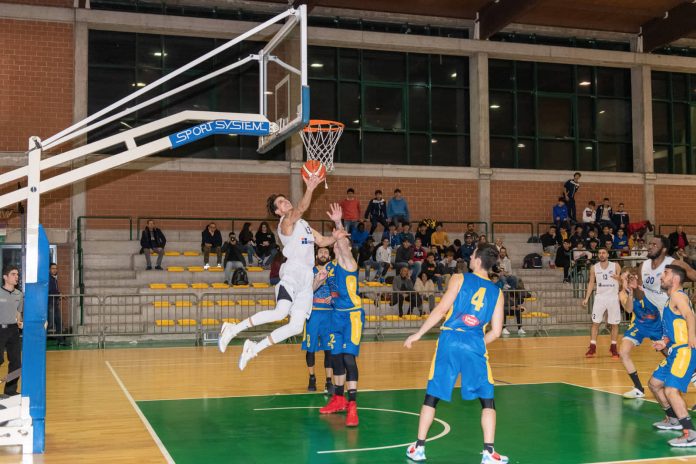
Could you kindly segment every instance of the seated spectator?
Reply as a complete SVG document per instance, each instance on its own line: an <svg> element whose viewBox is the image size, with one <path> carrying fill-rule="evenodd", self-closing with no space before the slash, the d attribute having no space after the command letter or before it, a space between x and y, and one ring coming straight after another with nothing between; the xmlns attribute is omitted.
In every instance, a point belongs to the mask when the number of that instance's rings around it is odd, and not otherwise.
<svg viewBox="0 0 696 464"><path fill-rule="evenodd" d="M468 233L465 236L465 241L461 248L461 254L462 258L466 263L468 268L470 263L471 257L475 250L477 245L474 241L473 236Z"/></svg>
<svg viewBox="0 0 696 464"><path fill-rule="evenodd" d="M446 285L449 278L449 275L444 272L444 268L440 264L436 262L435 257L432 253L428 253L425 261L422 266L422 273L426 274L429 280L432 280L437 286L439 291L442 292L444 289L444 285Z"/></svg>
<svg viewBox="0 0 696 464"><path fill-rule="evenodd" d="M633 247L631 247L630 255L632 259L631 261L632 265L637 265L648 257L648 250L645 244L645 240L642 238L638 238L635 242Z"/></svg>
<svg viewBox="0 0 696 464"><path fill-rule="evenodd" d="M363 267L365 271L365 281L370 281L371 269L375 268L375 277L381 274L380 264L376 261L375 256L376 249L374 245L374 241L372 237L368 237L358 251L358 258L357 260L359 267Z"/></svg>
<svg viewBox="0 0 696 464"><path fill-rule="evenodd" d="M423 247L428 248L430 247L432 231L428 227L426 223L420 223L417 231L415 237L416 239L420 239Z"/></svg>
<svg viewBox="0 0 696 464"><path fill-rule="evenodd" d="M685 251L686 255L691 263L691 266L696 269L696 245L692 244L689 244L685 249Z"/></svg>
<svg viewBox="0 0 696 464"><path fill-rule="evenodd" d="M513 274L512 265L511 261L507 253L507 249L503 246L500 250L499 255L499 259L498 263L499 269L499 273L500 280L503 284L505 289L513 289L517 288L518 282L518 278Z"/></svg>
<svg viewBox="0 0 696 464"><path fill-rule="evenodd" d="M569 222L569 218L568 211L564 197L558 197L557 204L553 206L552 210L552 214L553 222L556 226L559 231L563 228L567 228Z"/></svg>
<svg viewBox="0 0 696 464"><path fill-rule="evenodd" d="M684 263L690 267L694 267L694 263L689 258L684 248L678 248L674 254L672 255L675 260L680 261Z"/></svg>
<svg viewBox="0 0 696 464"><path fill-rule="evenodd" d="M361 222L357 223L357 227L354 227L351 235L351 239L353 246L354 253L358 251L363 245L369 237L369 233L365 229L365 224Z"/></svg>
<svg viewBox="0 0 696 464"><path fill-rule="evenodd" d="M435 306L435 289L433 281L428 278L428 274L422 271L414 285L415 296L416 300L416 307L418 308L420 315L427 314L433 310ZM423 309L423 304L426 300L428 303L428 310L426 313Z"/></svg>
<svg viewBox="0 0 696 464"><path fill-rule="evenodd" d="M222 245L222 237L220 232L217 228L216 224L212 221L202 232L202 240L201 247L204 258L204 268L205 270L209 269L209 256L212 251L217 254L217 267L222 267L222 253L221 249Z"/></svg>
<svg viewBox="0 0 696 464"><path fill-rule="evenodd" d="M547 233L541 235L540 240L542 247L544 252L549 254L554 257L557 249L561 245L562 241L561 236L557 232L556 226L549 226Z"/></svg>
<svg viewBox="0 0 696 464"><path fill-rule="evenodd" d="M576 225L574 233L569 239L571 243L571 247L573 248L577 247L577 243L584 242L586 237L584 229L581 225Z"/></svg>
<svg viewBox="0 0 696 464"><path fill-rule="evenodd" d="M613 241L609 240L608 240L604 243L603 248L604 248L608 251L609 259L612 260L617 260L619 256L618 251L614 249L613 248Z"/></svg>
<svg viewBox="0 0 696 464"><path fill-rule="evenodd" d="M435 257L436 261L440 262L439 261L442 259L442 255L443 256L436 246L431 243L430 250L429 248L429 253L432 253Z"/></svg>
<svg viewBox="0 0 696 464"><path fill-rule="evenodd" d="M603 204L599 205L596 211L596 221L599 227L609 226L611 230L616 229L616 225L612 222L613 214L613 210L610 204L610 199L605 197L603 200Z"/></svg>
<svg viewBox="0 0 696 464"><path fill-rule="evenodd" d="M596 227L596 203L593 201L589 201L587 207L583 211L582 218L582 222L586 231Z"/></svg>
<svg viewBox="0 0 696 464"><path fill-rule="evenodd" d="M588 244L590 245L587 251L591 254L590 263L594 264L599 261L598 260L598 254L600 247L600 245L598 241L593 241Z"/></svg>
<svg viewBox="0 0 696 464"><path fill-rule="evenodd" d="M270 266L269 281L270 285L274 286L278 284L280 280L279 273L282 265L286 259L282 253L277 253L271 262Z"/></svg>
<svg viewBox="0 0 696 464"><path fill-rule="evenodd" d="M576 265L580 265L588 263L592 258L592 253L587 250L584 243L580 242L574 250L573 249L572 256L573 261Z"/></svg>
<svg viewBox="0 0 696 464"><path fill-rule="evenodd" d="M630 253L629 243L623 228L619 228L616 232L613 242L612 248L618 252L622 256L628 256Z"/></svg>
<svg viewBox="0 0 696 464"><path fill-rule="evenodd" d="M400 236L400 237L402 244L404 240L408 239L408 240L410 244L414 244L415 242L415 237L413 233L411 233L410 228L410 223L405 223L401 225L402 230Z"/></svg>
<svg viewBox="0 0 696 464"><path fill-rule="evenodd" d="M388 227L387 220L387 211L386 200L383 199L382 195L382 191L378 189L375 192L375 196L369 203L364 215L364 219L369 219L371 223L369 234L372 235L376 229L377 225L380 224L383 226L383 233L387 231Z"/></svg>
<svg viewBox="0 0 696 464"><path fill-rule="evenodd" d="M455 239L452 244L448 249L447 252L452 252L454 260L456 261L461 260L463 260L462 251L462 245L461 240L457 239Z"/></svg>
<svg viewBox="0 0 696 464"><path fill-rule="evenodd" d="M556 254L554 263L558 267L562 267L564 272L563 278L563 282L566 283L570 281L569 276L569 271L571 263L571 248L572 244L570 240L564 240L562 246L558 248Z"/></svg>
<svg viewBox="0 0 696 464"><path fill-rule="evenodd" d="M401 267L398 275L395 276L392 286L393 291L395 292L392 296L392 305L398 304L399 317L403 317L403 305L404 301L409 301L408 315L412 313L412 307L415 303L412 299L414 288L414 284L409 274L409 269L406 267Z"/></svg>
<svg viewBox="0 0 696 464"><path fill-rule="evenodd" d="M406 267L412 270L414 269L413 252L413 248L409 240L407 239L396 249L395 258L395 268L397 273L399 273L402 267Z"/></svg>
<svg viewBox="0 0 696 464"><path fill-rule="evenodd" d="M486 244L488 243L487 236L484 234L482 234L478 236L478 239L477 244L480 245Z"/></svg>
<svg viewBox="0 0 696 464"><path fill-rule="evenodd" d="M501 290L501 291L504 290L504 285L500 280L499 275L496 273L489 273L489 278L493 284Z"/></svg>
<svg viewBox="0 0 696 464"><path fill-rule="evenodd" d="M628 224L630 223L630 219L628 213L624 209L624 203L619 203L617 210L613 214L612 221L616 227L615 232L619 230L619 229L623 229L625 234L627 232Z"/></svg>
<svg viewBox="0 0 696 464"><path fill-rule="evenodd" d="M391 267L392 249L389 244L389 239L385 238L382 241L382 245L376 249L375 254L375 259L381 271L381 274L378 270L375 275L375 280L379 279L380 283L384 283L385 276ZM367 268L366 271L367 274Z"/></svg>
<svg viewBox="0 0 696 464"><path fill-rule="evenodd" d="M443 259L439 262L443 267L443 273L450 276L457 273L457 262L454 256L455 256L454 252L448 250Z"/></svg>
<svg viewBox="0 0 696 464"><path fill-rule="evenodd" d="M473 223L467 223L467 228L465 232L465 237L467 234L472 236L472 240L475 242L479 241L478 240L478 234L475 230L475 227Z"/></svg>
<svg viewBox="0 0 696 464"><path fill-rule="evenodd" d="M412 252L412 258L413 262L411 270L412 272L412 278L415 283L415 280L420 273L427 256L427 250L421 245L421 240L417 238L415 241Z"/></svg>
<svg viewBox="0 0 696 464"><path fill-rule="evenodd" d="M675 232L671 233L668 238L671 246L670 254L675 253L677 249L685 249L689 244L688 238L686 233L685 233L683 225L677 225Z"/></svg>
<svg viewBox="0 0 696 464"><path fill-rule="evenodd" d="M348 188L346 194L346 198L339 202L343 212L343 216L342 220L344 225L344 229L351 234L357 225L361 220L360 205L359 201L355 196L355 192L353 188Z"/></svg>
<svg viewBox="0 0 696 464"><path fill-rule="evenodd" d="M435 230L430 237L431 241L431 246L435 246L440 254L443 254L450 245L450 241L447 233L444 229L444 226L442 222L438 222L436 225Z"/></svg>
<svg viewBox="0 0 696 464"><path fill-rule="evenodd" d="M407 201L402 196L400 189L395 189L393 198L388 202L387 209L387 215L390 221L398 225L410 222L409 215L410 217ZM412 239L410 243L414 243Z"/></svg>
<svg viewBox="0 0 696 464"><path fill-rule="evenodd" d="M531 297L531 294L525 290L524 283L520 280L518 289L507 291L505 293L504 307L505 311L505 321L508 316L514 316L516 321L518 335L526 335L526 332L522 329L521 318L522 312L526 311L524 304L525 299ZM510 333L507 329L504 321L503 335L510 335Z"/></svg>
<svg viewBox="0 0 696 464"><path fill-rule="evenodd" d="M247 254L247 261L249 265L253 265L253 258L256 254L254 238L254 234L250 231L251 223L245 222L239 234L239 238L238 242L241 247L242 251ZM261 263L260 260L257 256L257 262Z"/></svg>
<svg viewBox="0 0 696 464"><path fill-rule="evenodd" d="M606 224L602 226L602 231L598 238L599 241L602 246L605 246L605 243L609 241L613 243L614 237L612 233L610 226Z"/></svg>
<svg viewBox="0 0 696 464"><path fill-rule="evenodd" d="M245 269L244 258L242 252L242 248L238 243L237 239L234 232L229 234L229 239L222 245L222 252L225 256L224 261L224 265L225 281L230 285L232 285L232 277L235 270L240 268Z"/></svg>
<svg viewBox="0 0 696 464"><path fill-rule="evenodd" d="M389 223L388 230L385 230L382 235L382 239L389 238L390 248L395 249L401 245L402 241L400 232L397 231L397 226L393 223Z"/></svg>
<svg viewBox="0 0 696 464"><path fill-rule="evenodd" d="M264 221L260 224L255 236L256 247L257 255L260 260L260 265L266 268L273 260L278 251L274 234L270 229L268 223Z"/></svg>
<svg viewBox="0 0 696 464"><path fill-rule="evenodd" d="M164 255L164 249L166 245L166 239L162 231L155 226L155 222L152 220L148 220L146 226L141 235L140 244L145 255L146 265L146 270L152 270L151 255L153 251L158 255L156 266L156 270L162 270L161 266Z"/></svg>
<svg viewBox="0 0 696 464"><path fill-rule="evenodd" d="M596 233L595 229L591 229L587 231L587 236L584 243L586 249L590 249L590 243L595 241L598 246L599 242L599 241L596 235Z"/></svg>
<svg viewBox="0 0 696 464"><path fill-rule="evenodd" d="M497 249L499 253L501 249L504 248L503 238L501 237L497 237L494 242L496 249Z"/></svg>

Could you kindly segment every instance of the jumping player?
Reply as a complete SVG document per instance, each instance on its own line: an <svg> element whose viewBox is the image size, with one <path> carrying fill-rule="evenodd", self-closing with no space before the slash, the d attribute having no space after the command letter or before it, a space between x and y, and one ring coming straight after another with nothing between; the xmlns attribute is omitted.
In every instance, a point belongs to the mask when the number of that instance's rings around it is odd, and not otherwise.
<svg viewBox="0 0 696 464"><path fill-rule="evenodd" d="M356 401L357 397L358 368L356 359L359 354L362 331L365 320L361 297L358 293L359 268L351 252L351 246L345 235L341 235L341 207L337 204L332 204L330 216L336 225L334 250L336 258L335 266L330 270L328 279L332 292L332 305L334 309L332 313L330 341L332 356L334 394L326 405L318 411L322 414L329 414L346 411L345 426L354 427L359 424ZM344 387L348 388L348 401L344 396Z"/></svg>
<svg viewBox="0 0 696 464"><path fill-rule="evenodd" d="M333 273L332 269L334 265L330 260L329 248L323 247L317 250L316 259L316 264L314 268L315 277L313 287L314 291L312 308L312 312L305 325L305 330L301 348L306 352L306 361L309 373L308 391L316 391L315 360L316 351L324 350L324 366L326 373L325 392L333 394L331 358L331 351L329 347L330 325L332 313L331 296L329 285L326 280L329 273Z"/></svg>
<svg viewBox="0 0 696 464"><path fill-rule="evenodd" d="M479 399L482 407L481 422L484 441L481 464L498 463L508 463L508 457L500 455L494 451L496 416L494 397L494 384L486 346L501 336L503 326L504 310L503 293L487 277L498 260L498 252L494 245L484 243L476 249L469 262L473 272L465 275L457 274L452 276L447 291L418 332L412 335L405 341L404 346L409 348L440 321L445 317L431 366L425 399L420 414L417 441L408 447L406 453L407 457L415 461L425 461L425 443L428 431L434 419L437 403L441 400L449 401L457 378L461 373L461 395L464 400ZM485 334L485 328L490 322L491 330Z"/></svg>
<svg viewBox="0 0 696 464"><path fill-rule="evenodd" d="M684 400L679 391L686 393L691 375L696 367L696 322L690 300L683 290L686 274L683 268L677 265L669 264L665 268L661 278L661 287L668 295L668 300L663 310L663 339L652 344L656 350L668 349L668 357L660 363L649 382L649 387L667 415L664 420L653 424L656 428L663 430L683 430L683 436L668 441L672 447L696 447L696 433Z"/></svg>
<svg viewBox="0 0 696 464"><path fill-rule="evenodd" d="M646 305L645 293L640 286L639 276L637 275L638 269L634 268L621 274L622 286L619 298L624 309L627 313L632 314L631 323L624 334L620 348L620 357L625 368L634 385L633 389L623 394L623 398L632 399L645 397L644 389L638 376L637 371L630 355L632 349L640 345L645 338L655 341L662 339L662 321L660 313L656 308L652 309L650 304Z"/></svg>
<svg viewBox="0 0 696 464"><path fill-rule="evenodd" d="M314 245L321 247L331 246L338 236L347 235L343 230L331 237L324 237L309 226L302 216L310 206L313 192L324 179L311 175L304 179L307 187L303 197L296 208L284 195L271 195L267 201L268 211L279 218L278 235L283 246L283 253L287 260L282 266L280 272L280 282L275 286L276 306L273 310L259 312L237 324L229 323L223 324L218 343L220 351L224 353L229 342L242 331L251 327L281 320L289 315L289 323L277 329L258 343L246 339L239 361L239 367L242 371L251 359L255 357L263 350L290 337L301 333L306 319L310 315L312 307L314 272Z"/></svg>
<svg viewBox="0 0 696 464"><path fill-rule="evenodd" d="M597 286L592 312L591 338L589 348L585 355L587 357L594 357L596 353L596 343L599 327L606 312L607 314L607 322L611 330L611 338L610 353L612 358L619 359L619 354L617 350L618 326L621 321L621 314L619 300L619 283L621 272L621 265L609 261L609 254L607 249L601 248L598 252L599 262L592 266L585 298L582 306L587 306L595 286Z"/></svg>

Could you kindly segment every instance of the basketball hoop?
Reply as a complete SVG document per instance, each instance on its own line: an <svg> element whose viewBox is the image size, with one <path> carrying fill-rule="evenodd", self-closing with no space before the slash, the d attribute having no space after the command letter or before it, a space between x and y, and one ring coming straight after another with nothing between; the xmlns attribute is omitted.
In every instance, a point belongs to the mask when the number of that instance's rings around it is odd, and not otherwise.
<svg viewBox="0 0 696 464"><path fill-rule="evenodd" d="M342 134L344 128L344 124L339 122L327 120L310 120L309 123L300 134L307 152L307 159L320 161L325 167L327 172L333 172L334 168L333 162L335 147Z"/></svg>

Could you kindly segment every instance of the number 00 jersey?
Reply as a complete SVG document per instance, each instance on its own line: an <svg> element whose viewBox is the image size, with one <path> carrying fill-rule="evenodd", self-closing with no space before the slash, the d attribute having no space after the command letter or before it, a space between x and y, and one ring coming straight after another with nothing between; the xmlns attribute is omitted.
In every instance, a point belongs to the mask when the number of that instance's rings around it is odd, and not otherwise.
<svg viewBox="0 0 696 464"><path fill-rule="evenodd" d="M484 333L483 328L492 318L494 310L498 301L502 296L501 290L487 278L481 277L473 273L466 273L453 306L447 314L441 330L452 330L464 332L474 332L482 337Z"/></svg>

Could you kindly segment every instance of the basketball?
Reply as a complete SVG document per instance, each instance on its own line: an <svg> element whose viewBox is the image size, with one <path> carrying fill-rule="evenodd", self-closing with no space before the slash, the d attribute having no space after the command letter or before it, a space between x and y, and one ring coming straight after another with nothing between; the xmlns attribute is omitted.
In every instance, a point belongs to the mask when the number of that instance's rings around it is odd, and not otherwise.
<svg viewBox="0 0 696 464"><path fill-rule="evenodd" d="M320 162L316 160L307 160L303 165L301 169L302 178L307 179L311 175L317 176L321 179L324 179L326 176L326 167Z"/></svg>

